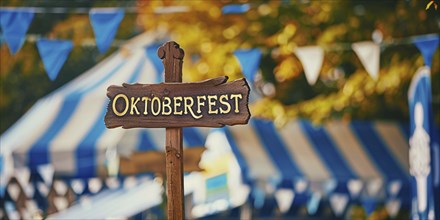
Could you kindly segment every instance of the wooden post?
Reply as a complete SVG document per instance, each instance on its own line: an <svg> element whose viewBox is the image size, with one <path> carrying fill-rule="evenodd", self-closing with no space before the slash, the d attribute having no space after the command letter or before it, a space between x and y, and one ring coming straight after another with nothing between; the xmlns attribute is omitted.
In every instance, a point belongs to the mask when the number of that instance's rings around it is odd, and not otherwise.
<svg viewBox="0 0 440 220"><path fill-rule="evenodd" d="M244 78L227 83L228 77L225 76L194 83L182 83L182 68L184 52L177 43L170 41L158 48L158 55L163 63L165 71L165 83L157 84L124 84L120 86L113 85L107 88L107 96L110 100L104 120L106 127L111 128L121 127L127 129L140 127L145 128L166 128L166 139L165 148L167 199L168 219L175 220L184 219L184 191L183 170L182 127L221 127L228 125L247 124L250 117L248 102L250 88Z"/></svg>
<svg viewBox="0 0 440 220"><path fill-rule="evenodd" d="M167 200L167 209L168 219L173 220L180 220L184 219L184 192L183 169L183 163L182 128L166 128L166 140L165 145L166 153L166 166ZM163 61L165 72L165 82L182 82L182 67L184 52L177 43L171 41L161 46L158 50L158 55Z"/></svg>

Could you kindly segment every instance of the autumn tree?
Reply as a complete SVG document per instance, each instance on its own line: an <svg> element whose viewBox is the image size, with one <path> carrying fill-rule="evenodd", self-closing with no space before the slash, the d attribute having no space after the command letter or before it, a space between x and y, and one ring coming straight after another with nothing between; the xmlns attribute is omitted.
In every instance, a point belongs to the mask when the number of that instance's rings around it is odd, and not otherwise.
<svg viewBox="0 0 440 220"><path fill-rule="evenodd" d="M142 23L146 30L167 29L172 39L180 43L185 50L184 78L188 81L200 80L225 75L233 79L242 77L240 65L232 54L235 49L260 48L263 54L254 89L262 93L264 98L252 104L253 115L275 120L278 125L283 125L288 119L300 117L307 118L319 123L329 119L375 119L408 120L407 93L410 81L417 69L423 65L423 60L419 51L410 41L410 36L438 33L439 27L439 12L432 8L425 10L427 1L303 1L294 2L286 1L242 1L238 2L222 1L138 1L140 12L138 22ZM294 53L295 48L310 45L318 45L325 49L325 57L318 82L312 86L307 83L302 65ZM381 53L379 78L376 82L368 74L351 48L353 42L373 40L381 44ZM439 54L437 49L432 68L432 85L436 120L440 122L439 101ZM234 3L249 3L250 10L241 14L222 14L221 7ZM177 11L173 13L156 13L164 8L173 8Z"/></svg>

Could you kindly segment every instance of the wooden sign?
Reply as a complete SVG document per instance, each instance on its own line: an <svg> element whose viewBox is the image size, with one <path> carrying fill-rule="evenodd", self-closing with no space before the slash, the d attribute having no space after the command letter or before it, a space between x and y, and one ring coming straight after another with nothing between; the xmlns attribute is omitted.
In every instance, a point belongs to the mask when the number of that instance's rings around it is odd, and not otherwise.
<svg viewBox="0 0 440 220"><path fill-rule="evenodd" d="M119 167L119 173L122 175L135 175L141 173L153 172L163 174L166 172L165 166L166 162L166 156L164 152L156 151L146 151L142 152L136 152L128 157L124 157L120 158ZM183 160L184 167L184 172L203 171L198 165L201 160L202 153L207 149L204 147L192 147L190 148L185 148L183 151L184 155Z"/></svg>
<svg viewBox="0 0 440 220"><path fill-rule="evenodd" d="M192 126L203 127L221 127L225 125L246 124L250 117L248 106L248 101L249 87L245 79L240 79L226 84L228 77L226 76L195 83L172 83L150 84L123 84L123 86L109 86L107 95L110 100L105 118L105 123L108 128L120 127L127 128L143 127L148 128L179 127L188 127Z"/></svg>
<svg viewBox="0 0 440 220"><path fill-rule="evenodd" d="M165 83L157 84L124 84L120 86L110 86L106 92L110 100L105 118L105 123L108 128L120 127L125 128L134 128L138 127L149 128L166 127L165 149L167 196L167 211L168 219L184 219L183 174L183 150L182 127L196 126L211 127L221 127L225 125L247 124L250 117L248 106L248 99L250 89L245 79L240 79L226 84L228 77L221 77L195 83L182 83L182 67L184 52L176 42L167 42L158 49L158 56L163 61L165 72ZM136 169L139 163L126 161L127 173L132 169ZM156 161L160 161L160 155L155 155Z"/></svg>

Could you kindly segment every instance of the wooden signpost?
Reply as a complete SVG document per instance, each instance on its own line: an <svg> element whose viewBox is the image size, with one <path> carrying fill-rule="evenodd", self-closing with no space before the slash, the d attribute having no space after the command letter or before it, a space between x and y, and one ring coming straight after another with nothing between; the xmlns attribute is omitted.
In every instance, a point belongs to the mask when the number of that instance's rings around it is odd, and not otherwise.
<svg viewBox="0 0 440 220"><path fill-rule="evenodd" d="M165 72L165 83L157 84L124 84L120 86L110 86L106 92L110 100L105 117L106 128L166 128L166 164L167 192L168 202L167 206L169 219L184 219L183 185L183 170L182 127L196 126L201 127L221 127L225 125L247 124L250 117L248 102L250 88L244 78L228 83L226 76L195 83L182 83L182 67L184 52L177 43L171 41L164 44L158 50L158 55L163 61Z"/></svg>

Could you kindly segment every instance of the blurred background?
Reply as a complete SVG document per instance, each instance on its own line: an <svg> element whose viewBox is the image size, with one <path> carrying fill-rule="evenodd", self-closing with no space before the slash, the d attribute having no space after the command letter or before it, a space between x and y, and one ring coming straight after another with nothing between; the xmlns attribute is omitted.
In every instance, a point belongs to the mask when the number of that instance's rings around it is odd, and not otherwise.
<svg viewBox="0 0 440 220"><path fill-rule="evenodd" d="M166 41L174 40L184 49L183 82L193 82L226 75L232 80L245 77L252 87L250 106L252 117L249 125L218 129L184 128L186 210L186 218L250 219L255 218L308 218L389 219L414 218L425 219L438 217L438 188L440 184L438 161L439 149L435 130L440 123L440 54L437 48L440 28L440 12L438 0L360 1L196 1L83 1L13 1L3 0L1 4L0 105L2 218L113 218L166 219L166 198L164 194L163 129L105 130L103 116L107 104L106 87L124 82L157 83L162 81L163 66L156 54L157 48ZM418 130L414 122L414 102L420 95L423 103L423 128L428 137L428 155L410 154L410 140ZM419 155L430 167L427 175L411 171L410 155ZM417 188L421 184L416 177L427 179L425 190ZM420 192L431 196L420 200ZM426 199L426 208L418 203ZM114 212L120 206L130 206Z"/></svg>

